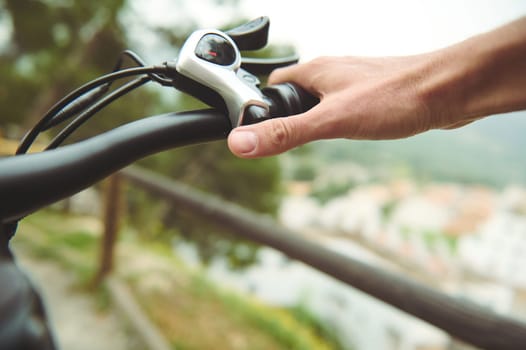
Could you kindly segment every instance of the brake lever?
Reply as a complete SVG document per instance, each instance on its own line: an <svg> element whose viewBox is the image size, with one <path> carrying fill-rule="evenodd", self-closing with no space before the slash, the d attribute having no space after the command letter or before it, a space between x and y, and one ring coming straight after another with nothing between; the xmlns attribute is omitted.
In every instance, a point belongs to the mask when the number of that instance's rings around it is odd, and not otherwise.
<svg viewBox="0 0 526 350"><path fill-rule="evenodd" d="M285 67L299 62L299 56L294 54L294 55L276 58L262 58L246 57L242 57L241 62L241 67L253 74L260 75L267 75L271 73L274 69Z"/></svg>
<svg viewBox="0 0 526 350"><path fill-rule="evenodd" d="M265 47L267 43L270 23L269 17L263 16L229 30L225 32L235 43L239 50L257 50Z"/></svg>

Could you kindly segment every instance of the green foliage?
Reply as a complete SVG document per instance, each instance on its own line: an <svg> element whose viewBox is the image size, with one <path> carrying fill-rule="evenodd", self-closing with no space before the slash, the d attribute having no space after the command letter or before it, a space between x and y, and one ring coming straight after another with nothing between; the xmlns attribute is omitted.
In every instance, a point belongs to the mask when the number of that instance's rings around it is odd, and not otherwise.
<svg viewBox="0 0 526 350"><path fill-rule="evenodd" d="M427 248L432 249L439 244L443 244L448 249L450 253L455 254L457 250L458 242L458 237L456 236L450 235L442 231L430 230L429 229L425 230L416 229L408 227L402 227L401 232L402 236L405 240L409 240L413 237L421 237L423 241Z"/></svg>
<svg viewBox="0 0 526 350"><path fill-rule="evenodd" d="M321 186L314 187L310 195L316 199L322 204L327 202L331 199L345 194L357 185L354 182L350 180L347 181L332 181L325 184Z"/></svg>
<svg viewBox="0 0 526 350"><path fill-rule="evenodd" d="M142 165L184 182L202 190L213 193L227 200L261 213L275 215L281 198L281 175L277 158L269 158L253 160L241 160L231 155L223 141L204 145L193 146L156 155L141 161ZM257 245L237 239L216 225L206 222L206 218L198 217L183 208L173 208L131 188L128 197L130 201L129 205L130 219L142 232L151 232L151 222L157 218L156 226L159 231L165 232L169 231L178 237L195 243L202 261L206 263L219 256L224 256L233 268L242 267L257 261ZM170 240L174 237L164 235L165 239ZM146 221L140 218L146 216Z"/></svg>
<svg viewBox="0 0 526 350"><path fill-rule="evenodd" d="M88 250L93 248L95 244L96 238L91 234L84 231L73 231L64 236L57 239L57 244L63 244L63 245L71 248L80 252Z"/></svg>
<svg viewBox="0 0 526 350"><path fill-rule="evenodd" d="M240 338L251 340L247 343L238 341L235 348L244 349L295 349L299 350L318 349L339 349L333 341L329 341L320 333L311 327L315 323L301 322L286 310L282 310L270 307L243 296L221 288L210 282L204 275L194 273L190 276L189 283L183 285L179 284L176 294L155 293L155 297L141 295L141 299L158 322L164 320L167 312L173 311L174 306L178 313L177 318L183 318L186 324L191 324L195 327L202 327L205 323L208 331L199 338L192 336L183 338L177 335L182 331L180 326L176 329L170 329L172 323L165 323L165 330L179 348L187 349L210 348L210 342L221 332L221 345L227 347L232 346L231 328L243 334ZM173 299L187 294L186 301L192 303L183 305ZM213 312L214 317L210 318L209 312ZM261 333L267 336L262 338Z"/></svg>
<svg viewBox="0 0 526 350"><path fill-rule="evenodd" d="M381 208L382 219L384 222L388 222L390 219L392 214L398 203L396 200L392 200L383 204Z"/></svg>
<svg viewBox="0 0 526 350"><path fill-rule="evenodd" d="M289 309L289 311L299 323L312 330L320 337L330 344L330 348L335 350L342 349L347 348L341 343L336 334L331 328L327 326L327 323L322 320L317 316L312 313L307 307L301 304L299 304Z"/></svg>
<svg viewBox="0 0 526 350"><path fill-rule="evenodd" d="M14 239L14 246L22 245L29 249L34 256L43 259L51 259L59 263L75 274L82 287L87 287L92 280L95 272L97 257L96 247L98 246L98 238L91 230L82 228L87 222L81 218L67 218L63 215L59 215L44 211L44 212L31 215L23 220L17 234Z"/></svg>
<svg viewBox="0 0 526 350"><path fill-rule="evenodd" d="M455 182L467 184L477 183L498 187L502 187L509 183L526 183L526 164L523 150L526 145L523 131L526 126L525 111L512 114L490 117L476 122L457 130L432 131L406 139L385 141L339 140L317 142L313 148L312 159L320 161L321 169L335 163L355 163L367 168L372 176L378 176L382 181L394 178L409 178L422 182L436 181L443 182Z"/></svg>
<svg viewBox="0 0 526 350"><path fill-rule="evenodd" d="M457 249L458 237L447 234L443 232L439 232L431 230L427 230L420 233L422 236L427 247L432 249L437 243L441 242L445 243L451 253L455 254Z"/></svg>
<svg viewBox="0 0 526 350"><path fill-rule="evenodd" d="M147 314L156 322L159 329L178 349L209 349L219 345L226 349L291 349L311 350L339 349L308 323L300 322L289 312L264 305L254 300L217 286L205 277L202 272L188 269L171 252L169 248L156 242L143 242L128 230L123 230L119 244L121 254L115 255L115 277L125 279ZM52 212L40 212L25 219L12 243L15 250L25 249L39 258L57 261L69 272L73 272L77 283L83 288L94 275L98 241L96 219L60 215ZM98 309L112 309L112 301L108 290L102 286L96 290L89 289L94 295ZM78 228L86 226L85 230L79 232ZM147 267L136 262L142 261Z"/></svg>
<svg viewBox="0 0 526 350"><path fill-rule="evenodd" d="M53 104L73 88L103 73L109 72L125 46L124 32L117 17L125 2L124 0L107 0L99 2L77 2L74 7L61 2L29 0L7 0L0 10L6 12L5 22L9 18L12 28L12 32L9 43L0 53L0 73L2 77L3 88L0 94L0 104L2 111L1 127L13 123L27 126L32 124ZM115 120L115 114L121 114L120 119L127 115L136 115L141 112L141 108L136 110L132 108L147 105L139 102L133 106L115 108L106 114L106 118L97 120ZM103 127L95 125L89 132L100 131Z"/></svg>
<svg viewBox="0 0 526 350"><path fill-rule="evenodd" d="M307 162L302 162L296 166L294 170L292 175L292 179L299 181L310 181L314 180L317 174L317 170L314 165Z"/></svg>
<svg viewBox="0 0 526 350"><path fill-rule="evenodd" d="M14 130L13 125L18 125L18 138L57 101L70 91L86 82L111 71L122 50L129 47L126 27L135 23L124 23L120 15L126 8L127 0L114 0L73 2L28 0L7 0L0 3L0 28L12 28L9 43L0 49L0 74L2 81L0 88L0 128ZM143 160L142 165L254 210L272 215L276 212L280 194L280 169L276 159L240 160L231 155L223 141L163 153ZM172 208L135 191L131 191L129 205L132 221L137 224L143 236L168 242L175 236L194 240L205 262L219 255L225 256L235 267L255 261L257 247L246 242L237 247L237 240L226 238L227 233L184 211L184 208ZM203 108L202 103L170 90L174 97L164 98L154 89L140 89L114 103L95 116L72 136L72 141L91 136L142 116L176 110ZM166 46L181 45L190 30L195 29L195 21L189 18L171 28L154 27L150 29L166 42ZM259 54L271 55L275 49L269 49ZM235 6L236 1L226 1L224 5ZM53 133L46 133L43 139L51 137ZM160 62L167 58L161 57Z"/></svg>

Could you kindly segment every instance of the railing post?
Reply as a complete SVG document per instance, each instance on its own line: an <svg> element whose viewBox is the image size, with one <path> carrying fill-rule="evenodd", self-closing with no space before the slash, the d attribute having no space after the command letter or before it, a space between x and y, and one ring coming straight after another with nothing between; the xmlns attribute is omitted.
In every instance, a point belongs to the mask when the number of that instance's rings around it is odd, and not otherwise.
<svg viewBox="0 0 526 350"><path fill-rule="evenodd" d="M115 173L106 180L104 186L104 205L103 220L104 230L101 238L101 242L99 260L97 272L93 283L96 285L100 284L105 277L112 271L114 263L114 252L117 239L122 211L122 176L117 173Z"/></svg>

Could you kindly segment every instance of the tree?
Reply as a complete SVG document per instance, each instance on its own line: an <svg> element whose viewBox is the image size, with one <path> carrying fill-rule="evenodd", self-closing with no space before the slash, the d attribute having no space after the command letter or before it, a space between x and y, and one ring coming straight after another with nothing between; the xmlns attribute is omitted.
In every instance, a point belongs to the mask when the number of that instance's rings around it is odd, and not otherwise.
<svg viewBox="0 0 526 350"><path fill-rule="evenodd" d="M6 0L0 10L10 15L3 22L10 20L12 32L8 44L0 54L0 72L3 82L4 90L0 97L2 112L1 126L5 127L8 123L22 125L26 128L31 125L56 101L73 88L97 76L110 71L125 45L124 31L118 20L118 14L125 4L125 0L106 0L98 2L83 2L70 6L57 2L48 2L33 0ZM145 112L142 107L150 104L134 99L137 103L133 106L120 104L119 108L114 107L89 127L90 131L102 130L103 121L115 120L108 115L128 115L132 110L136 113ZM148 98L145 93L139 100Z"/></svg>
<svg viewBox="0 0 526 350"><path fill-rule="evenodd" d="M110 71L123 49L131 46L125 29L134 23L123 23L120 17L127 4L127 0L107 0L95 2L75 2L70 5L60 1L16 0L0 1L0 27L11 28L8 44L0 48L0 75L2 79L0 90L0 128L16 125L25 130L31 125L56 101L74 88L100 75ZM224 142L218 142L162 153L143 160L142 165L260 212L275 214L279 202L280 186L279 162L275 158L249 161L237 159L230 154ZM178 233L182 236L195 242L204 259L208 260L217 255L225 255L236 264L254 261L255 247L226 237L221 229L204 224L202 218L194 218L182 208L159 208L154 199L145 199L143 195L132 192L129 205L133 218L147 218L141 223L142 231ZM173 102L166 102L157 90L141 89L133 93L134 98L124 97L122 103L116 102L96 116L74 135L76 139L90 136L132 119L155 113L198 107L196 100L174 93ZM194 21L189 20L190 25L175 27L153 27L148 29L165 40L168 45L181 44L194 25ZM225 6L235 7L235 1L227 1ZM219 237L213 233L223 234Z"/></svg>

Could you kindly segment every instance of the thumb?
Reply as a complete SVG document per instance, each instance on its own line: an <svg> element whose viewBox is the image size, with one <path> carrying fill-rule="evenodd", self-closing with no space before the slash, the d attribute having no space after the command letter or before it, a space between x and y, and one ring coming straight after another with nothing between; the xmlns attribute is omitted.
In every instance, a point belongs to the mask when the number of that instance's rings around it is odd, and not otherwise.
<svg viewBox="0 0 526 350"><path fill-rule="evenodd" d="M289 117L272 119L264 121L260 123L236 128L231 132L228 138L228 146L234 155L244 158L255 158L274 155L278 154L305 143L311 140L311 129L304 119L303 122L301 114Z"/></svg>

